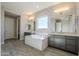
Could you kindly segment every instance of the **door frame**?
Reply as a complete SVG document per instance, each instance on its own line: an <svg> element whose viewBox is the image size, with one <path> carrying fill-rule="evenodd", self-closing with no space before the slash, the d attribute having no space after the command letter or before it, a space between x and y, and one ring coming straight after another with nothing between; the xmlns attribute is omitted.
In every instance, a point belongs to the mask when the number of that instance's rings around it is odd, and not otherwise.
<svg viewBox="0 0 79 59"><path fill-rule="evenodd" d="M20 41L20 20L21 16L15 14L10 12L8 13L11 13L10 16L17 15L13 17L16 17L16 32L15 30L16 34L15 32L16 39L19 39ZM5 28L5 17L6 13L4 11L4 30ZM5 29L4 31L4 41L5 39ZM9 16L9 15L8 14L8 16ZM18 23L19 23L19 24L18 25Z"/></svg>

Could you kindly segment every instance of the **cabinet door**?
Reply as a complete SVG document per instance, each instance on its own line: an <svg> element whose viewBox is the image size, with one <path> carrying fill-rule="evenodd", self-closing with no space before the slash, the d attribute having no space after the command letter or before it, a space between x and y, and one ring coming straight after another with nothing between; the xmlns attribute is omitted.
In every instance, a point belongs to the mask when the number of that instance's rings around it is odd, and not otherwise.
<svg viewBox="0 0 79 59"><path fill-rule="evenodd" d="M49 36L48 41L54 41L54 36Z"/></svg>
<svg viewBox="0 0 79 59"><path fill-rule="evenodd" d="M54 36L49 36L48 41L48 45L50 46L54 46Z"/></svg>
<svg viewBox="0 0 79 59"><path fill-rule="evenodd" d="M61 37L60 39L60 37L56 37L55 40L55 47L63 49L65 49L65 39Z"/></svg>
<svg viewBox="0 0 79 59"><path fill-rule="evenodd" d="M76 52L76 40L74 39L67 39L66 42L66 48L67 50L72 52Z"/></svg>

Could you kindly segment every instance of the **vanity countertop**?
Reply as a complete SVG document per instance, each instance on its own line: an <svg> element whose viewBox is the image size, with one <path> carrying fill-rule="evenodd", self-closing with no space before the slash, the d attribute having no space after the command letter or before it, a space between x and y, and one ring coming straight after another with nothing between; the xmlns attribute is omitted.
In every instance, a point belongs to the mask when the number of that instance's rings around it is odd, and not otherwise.
<svg viewBox="0 0 79 59"><path fill-rule="evenodd" d="M72 33L62 32L58 33L53 32L48 34L51 35L49 34L55 35L59 35L68 36L72 36L79 37L79 34L77 33Z"/></svg>

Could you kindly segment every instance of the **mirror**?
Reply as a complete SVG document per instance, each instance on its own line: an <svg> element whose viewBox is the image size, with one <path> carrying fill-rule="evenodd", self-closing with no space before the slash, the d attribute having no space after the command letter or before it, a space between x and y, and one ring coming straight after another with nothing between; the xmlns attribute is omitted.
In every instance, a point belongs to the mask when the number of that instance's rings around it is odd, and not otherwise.
<svg viewBox="0 0 79 59"><path fill-rule="evenodd" d="M55 32L69 32L67 33L72 32L76 32L77 30L75 28L76 24L75 15L76 17L75 12L75 4L71 3L62 3L64 4L57 5L57 6L52 9L54 9L53 13L53 17L55 20Z"/></svg>
<svg viewBox="0 0 79 59"><path fill-rule="evenodd" d="M31 25L29 23L28 25L28 30L32 29L31 28Z"/></svg>
<svg viewBox="0 0 79 59"><path fill-rule="evenodd" d="M55 32L62 32L62 23L60 19L56 19L55 24Z"/></svg>

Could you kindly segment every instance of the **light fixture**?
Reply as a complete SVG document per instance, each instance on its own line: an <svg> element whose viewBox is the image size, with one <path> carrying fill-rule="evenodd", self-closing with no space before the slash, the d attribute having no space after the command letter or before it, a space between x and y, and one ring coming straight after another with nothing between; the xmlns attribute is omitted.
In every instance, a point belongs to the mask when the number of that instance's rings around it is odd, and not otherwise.
<svg viewBox="0 0 79 59"><path fill-rule="evenodd" d="M31 20L34 19L34 16L32 16L28 18Z"/></svg>
<svg viewBox="0 0 79 59"><path fill-rule="evenodd" d="M29 19L29 21L34 21L35 16L34 18L34 16L30 16Z"/></svg>
<svg viewBox="0 0 79 59"><path fill-rule="evenodd" d="M31 15L34 13L30 11L31 12L27 12L26 15L30 16Z"/></svg>
<svg viewBox="0 0 79 59"><path fill-rule="evenodd" d="M68 8L70 7L65 7L61 8L53 11L57 13L59 12L62 12L70 9Z"/></svg>

